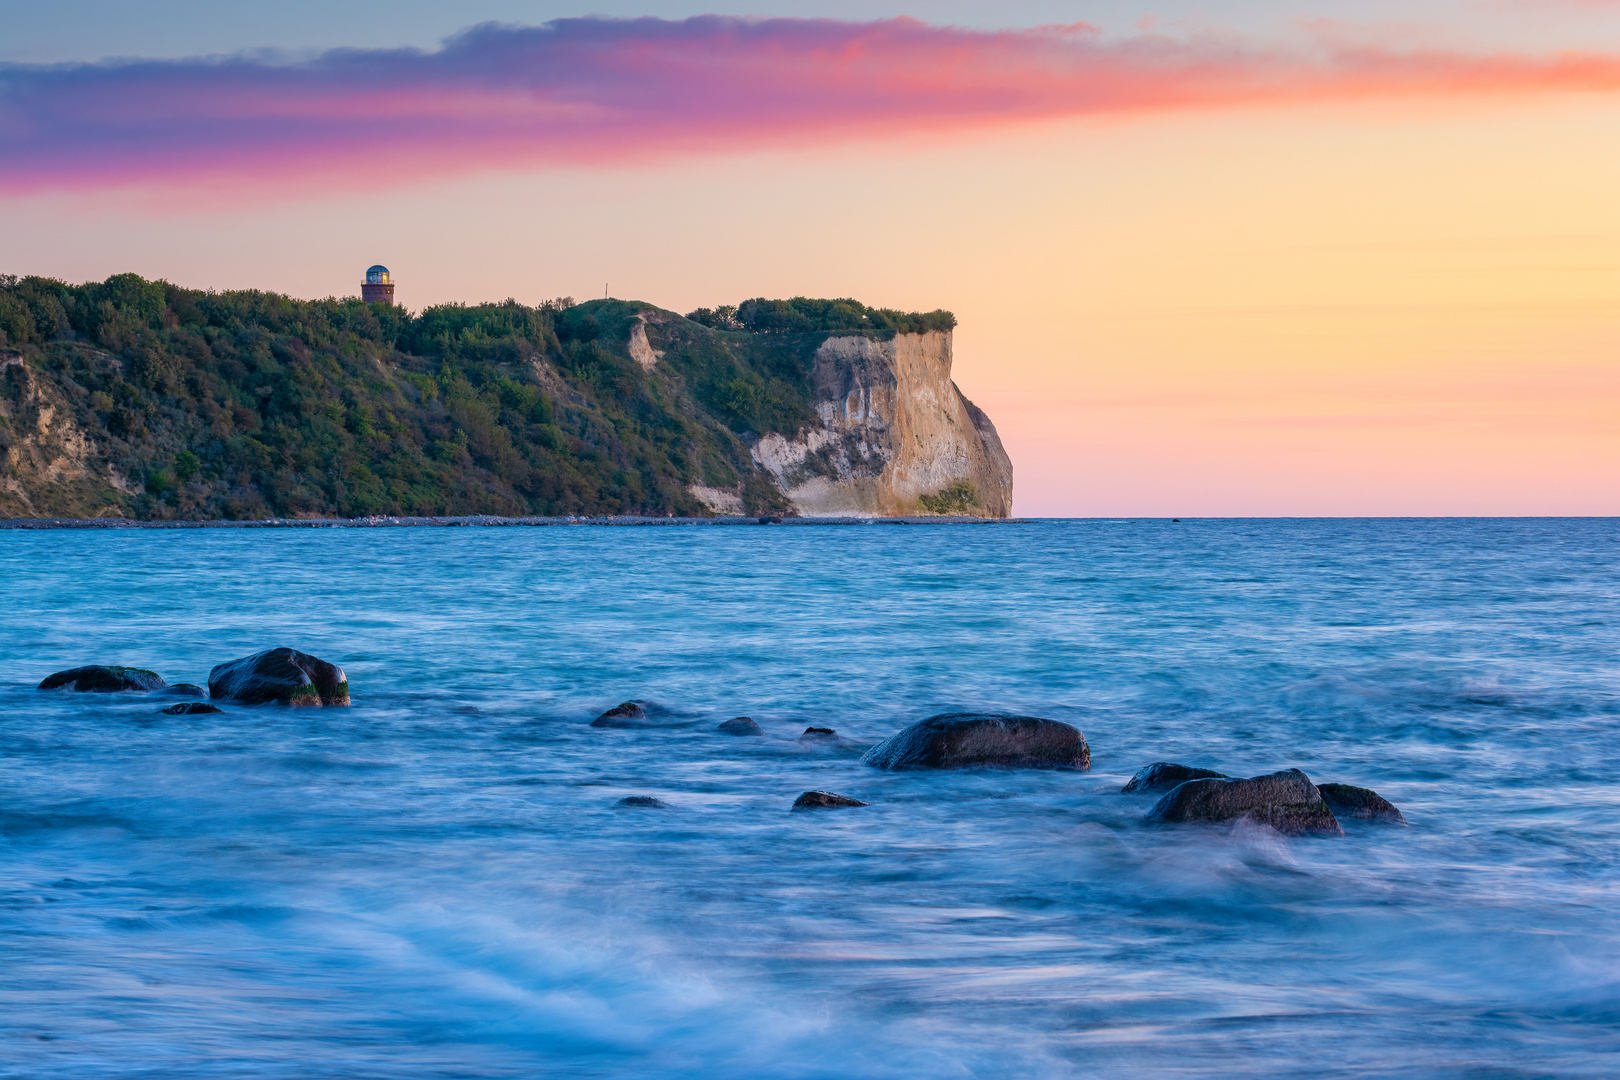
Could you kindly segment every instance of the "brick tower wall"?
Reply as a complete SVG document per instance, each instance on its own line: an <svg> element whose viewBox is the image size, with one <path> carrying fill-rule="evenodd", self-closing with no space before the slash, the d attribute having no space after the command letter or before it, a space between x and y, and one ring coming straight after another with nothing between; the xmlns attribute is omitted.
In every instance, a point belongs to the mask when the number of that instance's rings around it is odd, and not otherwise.
<svg viewBox="0 0 1620 1080"><path fill-rule="evenodd" d="M361 288L363 301L367 303L374 303L379 302L392 305L394 294L394 284L390 283L382 284L376 284L362 283Z"/></svg>

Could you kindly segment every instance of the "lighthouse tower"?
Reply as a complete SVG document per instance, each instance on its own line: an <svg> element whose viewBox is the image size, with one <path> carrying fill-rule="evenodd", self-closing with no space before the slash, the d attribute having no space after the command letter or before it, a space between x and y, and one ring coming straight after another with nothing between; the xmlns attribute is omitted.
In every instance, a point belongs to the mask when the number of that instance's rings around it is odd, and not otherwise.
<svg viewBox="0 0 1620 1080"><path fill-rule="evenodd" d="M390 272L387 267L379 264L369 267L361 287L361 295L364 302L393 304L394 288Z"/></svg>

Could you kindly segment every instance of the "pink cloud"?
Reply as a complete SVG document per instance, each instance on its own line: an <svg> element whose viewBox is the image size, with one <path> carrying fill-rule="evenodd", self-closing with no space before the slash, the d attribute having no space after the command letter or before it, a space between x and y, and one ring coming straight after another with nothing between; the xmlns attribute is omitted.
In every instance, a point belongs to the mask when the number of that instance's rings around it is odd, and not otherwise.
<svg viewBox="0 0 1620 1080"><path fill-rule="evenodd" d="M393 183L482 169L639 162L676 155L787 146L893 133L943 133L1048 118L1338 99L1620 90L1620 57L1606 54L1483 55L1314 44L1289 53L1226 41L1180 42L1152 35L1111 43L1085 23L996 33L934 27L907 18L867 23L704 16L683 21L564 19L538 27L479 26L451 39L440 50L336 50L298 64L243 57L44 66L0 65L0 191L12 193L124 187L224 191Z"/></svg>

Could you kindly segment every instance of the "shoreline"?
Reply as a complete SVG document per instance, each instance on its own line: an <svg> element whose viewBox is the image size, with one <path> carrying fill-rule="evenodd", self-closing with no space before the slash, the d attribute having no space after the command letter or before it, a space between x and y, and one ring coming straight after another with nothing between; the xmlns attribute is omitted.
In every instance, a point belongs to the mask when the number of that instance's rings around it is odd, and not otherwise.
<svg viewBox="0 0 1620 1080"><path fill-rule="evenodd" d="M1028 524L1031 519L952 516L905 517L754 517L742 516L686 517L600 516L508 517L484 515L428 517L387 515L361 518L329 518L233 520L180 520L138 521L121 518L0 518L0 530L98 529L235 529L302 528L486 527L533 527L584 526L607 527L770 525L961 525Z"/></svg>

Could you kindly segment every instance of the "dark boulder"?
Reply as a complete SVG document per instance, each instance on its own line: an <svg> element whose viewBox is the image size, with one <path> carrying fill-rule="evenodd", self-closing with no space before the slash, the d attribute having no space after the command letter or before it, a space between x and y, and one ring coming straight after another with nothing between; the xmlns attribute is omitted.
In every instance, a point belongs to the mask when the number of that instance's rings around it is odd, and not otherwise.
<svg viewBox="0 0 1620 1080"><path fill-rule="evenodd" d="M605 712L592 721L592 727L620 727L639 726L647 722L649 718L642 704L637 701L626 701Z"/></svg>
<svg viewBox="0 0 1620 1080"><path fill-rule="evenodd" d="M167 685L156 692L157 696L164 697L202 698L207 696L207 690L203 687L189 683Z"/></svg>
<svg viewBox="0 0 1620 1080"><path fill-rule="evenodd" d="M1337 816L1405 825L1407 821L1399 809L1370 789L1337 783L1324 783L1317 786L1324 799Z"/></svg>
<svg viewBox="0 0 1620 1080"><path fill-rule="evenodd" d="M1216 771L1166 762L1157 762L1139 770L1121 790L1125 793L1167 791L1189 780L1206 778L1229 779L1227 775Z"/></svg>
<svg viewBox="0 0 1620 1080"><path fill-rule="evenodd" d="M858 807L869 805L857 799L826 791L813 790L805 792L797 798L792 807L794 811L825 808Z"/></svg>
<svg viewBox="0 0 1620 1080"><path fill-rule="evenodd" d="M960 768L986 765L1023 768L1058 768L1088 770L1090 765L1089 747L1082 733L1072 726L1048 719L1000 714L960 713L938 715L915 723L868 750L861 761L886 770L917 767Z"/></svg>
<svg viewBox="0 0 1620 1080"><path fill-rule="evenodd" d="M763 731L757 723L748 717L737 717L719 724L716 730L722 733L734 736L763 736Z"/></svg>
<svg viewBox="0 0 1620 1080"><path fill-rule="evenodd" d="M836 729L813 726L805 728L798 741L803 742L838 742Z"/></svg>
<svg viewBox="0 0 1620 1080"><path fill-rule="evenodd" d="M249 704L277 703L295 706L348 706L350 702L348 681L341 668L310 655L287 648L278 648L264 651L218 665L211 670L208 681L209 697Z"/></svg>
<svg viewBox="0 0 1620 1080"><path fill-rule="evenodd" d="M67 688L82 692L154 691L164 688L166 684L162 678L151 670L119 666L90 665L58 672L46 677L37 688L41 690Z"/></svg>
<svg viewBox="0 0 1620 1080"><path fill-rule="evenodd" d="M224 711L217 706L204 702L190 701L170 705L160 710L162 714L173 715L189 715L220 713Z"/></svg>
<svg viewBox="0 0 1620 1080"><path fill-rule="evenodd" d="M1286 835L1308 834L1342 836L1343 830L1317 788L1301 770L1291 769L1276 773L1243 779L1198 778L1180 784L1163 797L1149 812L1146 819L1152 822L1218 822L1248 818Z"/></svg>
<svg viewBox="0 0 1620 1080"><path fill-rule="evenodd" d="M653 796L638 795L624 797L618 801L617 806L628 807L669 809L671 805Z"/></svg>

